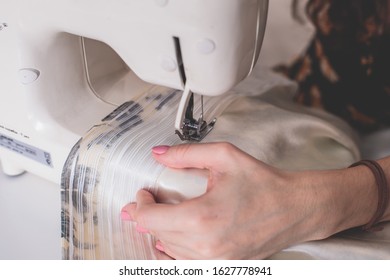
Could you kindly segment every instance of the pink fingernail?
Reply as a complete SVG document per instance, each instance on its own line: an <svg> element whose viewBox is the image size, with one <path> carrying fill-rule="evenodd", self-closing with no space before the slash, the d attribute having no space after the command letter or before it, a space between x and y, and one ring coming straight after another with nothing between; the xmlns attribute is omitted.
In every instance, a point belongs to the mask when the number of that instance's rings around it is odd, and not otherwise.
<svg viewBox="0 0 390 280"><path fill-rule="evenodd" d="M133 221L133 219L128 212L127 212L123 210L121 212L121 219L125 221Z"/></svg>
<svg viewBox="0 0 390 280"><path fill-rule="evenodd" d="M164 252L164 247L163 247L161 242L159 241L157 241L155 247L156 249L162 252Z"/></svg>
<svg viewBox="0 0 390 280"><path fill-rule="evenodd" d="M161 155L167 152L170 147L168 146L155 146L157 147L153 147L152 150L153 153L159 155Z"/></svg>
<svg viewBox="0 0 390 280"><path fill-rule="evenodd" d="M146 229L138 225L136 225L136 231L140 233L148 233L150 232Z"/></svg>

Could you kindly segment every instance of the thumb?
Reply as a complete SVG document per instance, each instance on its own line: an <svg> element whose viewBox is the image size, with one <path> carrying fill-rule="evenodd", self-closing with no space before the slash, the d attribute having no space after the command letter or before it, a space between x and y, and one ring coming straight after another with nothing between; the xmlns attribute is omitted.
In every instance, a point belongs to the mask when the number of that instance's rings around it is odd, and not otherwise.
<svg viewBox="0 0 390 280"><path fill-rule="evenodd" d="M227 171L230 167L235 165L238 148L229 143L198 143L196 144L183 144L175 146L158 146L153 148L152 151L154 158L160 163L172 168L190 168L205 169L217 171Z"/></svg>

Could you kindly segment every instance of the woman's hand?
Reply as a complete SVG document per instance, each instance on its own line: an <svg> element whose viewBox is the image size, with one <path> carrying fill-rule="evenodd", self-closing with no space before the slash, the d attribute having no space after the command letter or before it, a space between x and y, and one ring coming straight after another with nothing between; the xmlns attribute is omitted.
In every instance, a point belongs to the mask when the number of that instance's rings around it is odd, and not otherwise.
<svg viewBox="0 0 390 280"><path fill-rule="evenodd" d="M180 145L173 147L160 146L153 149L153 154L157 161L172 168L191 168L208 169L210 174L207 192L200 197L175 205L157 204L151 194L144 190L137 192L137 204L129 204L124 208L132 219L138 223L137 227L140 232L150 232L158 239L157 248L176 259L208 259L212 258L237 259L263 258L292 244L309 239L311 232L307 230L316 204L315 200L311 198L307 188L296 186L292 174L275 169L242 152L234 146L225 143L213 144Z"/></svg>
<svg viewBox="0 0 390 280"><path fill-rule="evenodd" d="M264 258L291 245L305 241L325 238L336 232L362 222L358 221L346 223L343 217L356 210L353 203L345 207L349 194L336 186L335 182L342 183L340 171L318 172L288 172L279 170L259 161L230 144L224 143L212 143L208 144L186 144L172 147L162 146L153 148L153 155L157 161L171 168L196 168L209 170L208 188L205 195L174 205L156 203L152 194L144 190L137 192L137 204L129 204L123 208L125 215L121 216L136 222L138 231L153 234L157 238L156 248L175 259L253 259ZM361 218L369 220L370 212Z"/></svg>

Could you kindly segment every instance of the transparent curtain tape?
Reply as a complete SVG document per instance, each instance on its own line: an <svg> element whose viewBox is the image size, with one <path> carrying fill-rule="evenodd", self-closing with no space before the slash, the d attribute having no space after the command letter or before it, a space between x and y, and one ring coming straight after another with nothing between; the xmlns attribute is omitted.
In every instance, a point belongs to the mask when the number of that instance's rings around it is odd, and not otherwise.
<svg viewBox="0 0 390 280"><path fill-rule="evenodd" d="M133 223L122 221L120 217L121 208L128 203L135 201L136 192L142 188L146 188L155 194L159 188L158 180L165 167L155 162L151 155L152 147L158 145L174 145L182 142L174 132L174 123L181 92L160 87L156 87L147 94L138 99L124 103L98 124L91 128L81 140L74 147L64 167L62 178L62 209L61 213L62 225L63 259L157 259L159 254L154 248L154 239L148 235L142 235L135 231ZM217 116L235 97L231 94L230 97L207 98L204 110L205 116ZM200 115L200 108L195 108L195 116Z"/></svg>

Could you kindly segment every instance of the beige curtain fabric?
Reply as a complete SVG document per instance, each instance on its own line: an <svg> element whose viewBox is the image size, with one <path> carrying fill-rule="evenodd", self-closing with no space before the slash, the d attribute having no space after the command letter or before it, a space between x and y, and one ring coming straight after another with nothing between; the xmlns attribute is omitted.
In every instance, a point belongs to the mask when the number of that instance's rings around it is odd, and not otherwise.
<svg viewBox="0 0 390 280"><path fill-rule="evenodd" d="M64 259L157 259L161 257L155 249L153 237L137 233L131 223L121 221L120 214L121 208L127 203L135 200L137 190L147 187L151 192L187 199L201 194L202 187L192 192L176 187L174 192L161 184L160 178L166 167L157 164L151 157L151 148L156 145L171 145L182 143L174 132L174 120L181 95L179 91L157 87L137 100L131 100L120 107L104 120L92 128L74 148L64 168L62 184L62 234ZM292 170L317 169L329 169L346 167L360 158L356 137L353 132L342 120L320 111L302 107L291 102L296 88L295 84L271 72L255 69L251 76L226 95L205 99L205 118L218 117L215 129L205 138L203 142L229 141L255 157L277 167ZM390 258L390 229L387 225L384 231L376 233L364 233L357 230L340 234L327 240L302 244L295 246L277 254L272 258L359 259ZM170 172L172 181L183 182L187 177ZM200 114L197 108L195 115Z"/></svg>

